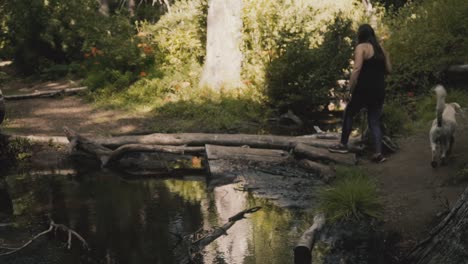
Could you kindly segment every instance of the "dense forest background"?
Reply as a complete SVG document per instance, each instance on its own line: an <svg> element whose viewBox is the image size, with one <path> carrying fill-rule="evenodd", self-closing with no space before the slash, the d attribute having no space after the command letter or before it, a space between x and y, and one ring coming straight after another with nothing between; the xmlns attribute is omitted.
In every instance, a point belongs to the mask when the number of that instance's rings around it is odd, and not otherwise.
<svg viewBox="0 0 468 264"><path fill-rule="evenodd" d="M180 131L197 124L214 131L239 127L244 122L263 122L273 113L283 113L290 110L301 116L325 109L333 101L337 106L344 86L342 80L349 79L356 28L364 22L374 26L382 44L389 53L393 64L394 72L388 78L388 98L386 106L386 121L390 130L395 133L405 132L408 121L424 118L417 114L432 108L432 102L424 99L433 84L446 81L444 73L450 65L466 64L468 60L468 2L464 0L382 0L378 1L320 0L242 0L242 24L240 50L242 54L241 69L241 84L233 88L223 87L216 89L200 83L207 52L207 20L209 7L218 1L198 0L82 0L9 0L0 2L0 60L12 60L18 75L44 79L70 78L79 79L90 88L88 98L103 106L139 111L169 118L176 117L181 120ZM0 80L4 81L10 77L1 72ZM464 93L454 93L458 97L468 98ZM420 99L418 106L414 104L415 98Z"/></svg>

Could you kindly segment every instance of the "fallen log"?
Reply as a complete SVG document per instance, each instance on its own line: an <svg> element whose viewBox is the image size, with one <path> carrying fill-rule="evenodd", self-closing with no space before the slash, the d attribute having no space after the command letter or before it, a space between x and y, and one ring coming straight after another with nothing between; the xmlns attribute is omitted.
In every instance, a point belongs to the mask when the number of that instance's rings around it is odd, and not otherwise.
<svg viewBox="0 0 468 264"><path fill-rule="evenodd" d="M158 152L178 154L184 155L185 154L193 154L200 155L205 152L205 147L196 147L174 146L164 146L154 145L132 144L124 145L112 151L108 158L107 163L103 164L104 166L111 162L119 159L125 154L129 152Z"/></svg>
<svg viewBox="0 0 468 264"><path fill-rule="evenodd" d="M328 183L332 181L335 177L335 173L334 169L330 166L326 165L306 159L303 159L299 161L299 165L303 168L307 170L315 173L319 175L322 180L326 183Z"/></svg>
<svg viewBox="0 0 468 264"><path fill-rule="evenodd" d="M70 143L71 152L76 155L81 155L94 157L100 161L102 167L108 166L112 163L116 162L125 154L131 152L156 152L178 154L200 154L206 149L203 147L168 146L134 144L124 145L114 150L111 149L96 143L88 138L84 137L72 130L64 126L64 131ZM163 166L167 168L169 166Z"/></svg>
<svg viewBox="0 0 468 264"><path fill-rule="evenodd" d="M262 148L288 150L293 149L297 144L301 143L315 147L326 148L337 143L336 140L331 140L303 137L296 137L269 135L232 134L189 133L169 134L155 133L147 135L140 135L124 136L108 138L98 138L92 139L94 143L110 148L116 148L122 145L133 144L164 145L175 145L198 146L203 146L207 144L229 146L248 146L256 148ZM350 143L350 147L358 140L354 139Z"/></svg>
<svg viewBox="0 0 468 264"><path fill-rule="evenodd" d="M304 156L312 160L317 160L331 162L339 164L352 165L357 165L357 160L355 153L340 154L336 153L332 153L325 149L319 148L312 146L300 143L294 149L294 153L300 156Z"/></svg>
<svg viewBox="0 0 468 264"><path fill-rule="evenodd" d="M88 155L94 156L96 158L100 161L102 166L106 166L113 151L110 149L99 144L97 144L90 140L84 137L72 130L66 127L63 128L63 129L67 138L70 143L70 151L79 153L81 155L84 153Z"/></svg>
<svg viewBox="0 0 468 264"><path fill-rule="evenodd" d="M283 150L261 149L242 147L233 147L210 145L205 145L206 152L206 156L208 171L212 178L230 177L229 173L236 169L232 165L232 161L244 162L246 164L251 162L264 163L271 165L279 165L284 163L291 159L289 152Z"/></svg>
<svg viewBox="0 0 468 264"><path fill-rule="evenodd" d="M324 225L325 223L325 217L323 214L319 214L314 217L314 222L312 226L307 230L303 234L298 241L294 249L294 264L311 264L312 258L311 252L314 246L317 234Z"/></svg>
<svg viewBox="0 0 468 264"><path fill-rule="evenodd" d="M232 147L212 145L206 145L205 147L208 160L226 159L237 160L257 161L262 162L266 162L281 163L286 161L291 158L289 152L283 150L265 149L261 149L245 147Z"/></svg>
<svg viewBox="0 0 468 264"><path fill-rule="evenodd" d="M5 95L4 98L6 100L20 100L38 98L43 98L59 96L66 95L75 94L81 91L87 90L87 87L77 87L75 88L68 88L57 90L52 90L36 92L28 94L9 95Z"/></svg>
<svg viewBox="0 0 468 264"><path fill-rule="evenodd" d="M468 257L468 239L468 189L467 187L459 199L448 215L430 232L428 237L411 250L404 263L419 264L452 264L467 263Z"/></svg>

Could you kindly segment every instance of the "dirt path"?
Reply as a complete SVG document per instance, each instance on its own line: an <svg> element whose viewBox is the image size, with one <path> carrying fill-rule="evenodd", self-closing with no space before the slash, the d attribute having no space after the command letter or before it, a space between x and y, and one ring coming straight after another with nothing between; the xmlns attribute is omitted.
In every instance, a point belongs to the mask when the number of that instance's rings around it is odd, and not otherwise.
<svg viewBox="0 0 468 264"><path fill-rule="evenodd" d="M77 131L86 135L105 135L126 133L130 133L140 131L148 131L151 127L149 119L135 114L131 114L116 110L106 110L98 109L85 101L83 98L76 96L67 96L56 98L41 98L13 101L7 101L6 104L7 111L6 116L6 120L2 126L7 132L22 135L51 136L63 136L62 126L67 126ZM56 90L67 88L78 87L76 83L64 80L62 81L39 83L11 82L5 84L0 87L5 95L32 93L37 91Z"/></svg>
<svg viewBox="0 0 468 264"><path fill-rule="evenodd" d="M425 237L433 226L444 216L447 209L453 205L468 184L468 180L456 175L463 166L468 163L468 135L465 130L468 124L467 119L459 118L459 128L456 134L456 141L452 155L448 161L448 165L434 169L430 166L431 156L428 137L429 123L427 130L421 130L411 137L400 140L401 150L389 157L388 161L382 164L372 164L367 162L363 166L368 172L370 176L377 178L383 197L385 206L384 217L386 229L390 231L396 231L402 235L402 239L399 245L405 249L412 246L416 241Z"/></svg>

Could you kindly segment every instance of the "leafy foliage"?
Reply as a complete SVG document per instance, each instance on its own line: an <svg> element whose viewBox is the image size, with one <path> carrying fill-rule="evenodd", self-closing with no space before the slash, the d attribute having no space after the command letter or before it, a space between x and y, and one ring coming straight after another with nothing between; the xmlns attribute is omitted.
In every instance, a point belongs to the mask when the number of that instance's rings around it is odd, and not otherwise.
<svg viewBox="0 0 468 264"><path fill-rule="evenodd" d="M7 39L14 50L15 63L17 67L25 73L36 73L55 64L60 64L69 63L73 60L77 60L80 56L81 46L85 37L85 33L82 29L82 25L88 23L87 19L93 17L93 11L97 9L97 2L92 0L78 1L68 1L65 6L64 1L56 0L45 1L39 0L19 0L17 1L6 1L5 10L8 15L6 22L8 28Z"/></svg>
<svg viewBox="0 0 468 264"><path fill-rule="evenodd" d="M337 87L337 79L344 79L344 72L349 64L349 59L352 53L351 40L352 33L351 28L351 21L342 18L338 15L336 19L329 24L323 35L324 39L321 45L311 50L308 37L298 39L287 44L284 53L270 63L266 69L267 89L267 93L272 103L278 106L293 109L295 113L305 113L313 111L320 105L327 104L330 97L330 90Z"/></svg>
<svg viewBox="0 0 468 264"><path fill-rule="evenodd" d="M76 1L52 0L45 1L39 0L28 1L21 0L17 1L8 1L4 8L8 15L5 23L8 27L7 40L14 52L14 63L21 72L28 74L44 74L45 77L56 78L70 73L84 75L91 74L89 84L92 88L103 84L99 82L93 83L93 79L112 79L115 70L126 76L131 73L132 77L129 83L118 82L122 85L128 85L137 78L139 73L153 63L155 54L138 46L141 42L135 38L136 28L126 16L117 14L109 16L104 16L98 12L99 4L96 0Z"/></svg>
<svg viewBox="0 0 468 264"><path fill-rule="evenodd" d="M390 136L399 135L406 135L410 134L413 128L411 127L412 121L412 117L406 109L401 107L402 100L387 100L384 106L383 114L382 118L382 122L384 126L384 130L385 134ZM413 103L408 100L405 101L408 103ZM408 104L407 107L411 107Z"/></svg>
<svg viewBox="0 0 468 264"><path fill-rule="evenodd" d="M430 94L422 97L418 100L416 109L417 123L416 125L428 127L432 121L436 118L435 112L436 106L436 97L434 93ZM446 87L447 91L446 103L455 102L459 103L462 108L468 107L468 95L467 91L450 89L450 87Z"/></svg>
<svg viewBox="0 0 468 264"><path fill-rule="evenodd" d="M411 91L420 93L425 91L433 84L442 80L440 73L448 66L452 64L462 64L468 62L468 16L468 2L463 0L425 0L407 4L387 20L389 36L385 43L394 64L394 72L389 79L391 89L400 93Z"/></svg>
<svg viewBox="0 0 468 264"><path fill-rule="evenodd" d="M351 55L351 28L355 26L351 21L361 21L363 12L355 6L361 4L354 1L336 1L332 2L315 0L307 1L277 1L262 0L258 1L246 1L243 12L243 43L242 50L245 57L243 64L243 77L246 83L252 84L274 107L279 106L281 110L285 108L293 108L298 113L303 113L320 105L327 104L329 97L329 90L336 86L336 80L344 77L344 71L348 66Z"/></svg>

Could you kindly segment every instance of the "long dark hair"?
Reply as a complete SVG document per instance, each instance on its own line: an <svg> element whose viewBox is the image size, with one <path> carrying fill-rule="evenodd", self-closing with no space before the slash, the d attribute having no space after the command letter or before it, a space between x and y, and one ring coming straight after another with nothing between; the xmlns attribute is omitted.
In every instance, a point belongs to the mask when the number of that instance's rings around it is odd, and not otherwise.
<svg viewBox="0 0 468 264"><path fill-rule="evenodd" d="M369 43L373 46L374 50L374 56L377 58L381 59L385 59L384 55L383 50L378 42L373 28L368 24L362 24L359 28L357 33L358 39L358 44L365 43Z"/></svg>

